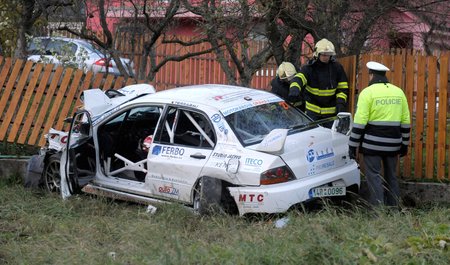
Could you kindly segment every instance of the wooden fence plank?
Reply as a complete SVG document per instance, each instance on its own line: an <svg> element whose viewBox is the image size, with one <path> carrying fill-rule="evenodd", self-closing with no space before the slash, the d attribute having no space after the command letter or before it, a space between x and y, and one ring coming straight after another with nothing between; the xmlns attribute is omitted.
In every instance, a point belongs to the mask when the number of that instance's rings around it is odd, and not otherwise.
<svg viewBox="0 0 450 265"><path fill-rule="evenodd" d="M98 73L96 74L95 75L94 80L91 87L89 87L89 89L92 88L100 88L103 80L104 78L104 74Z"/></svg>
<svg viewBox="0 0 450 265"><path fill-rule="evenodd" d="M8 81L1 97L0 104L0 115L2 115L7 105L9 105L8 102L10 101L10 97L13 90L16 84L16 79L17 79L20 72L23 64L23 60L16 60L14 63L14 67L9 77ZM5 117L7 117L8 113L7 111L4 118L3 116L3 120L1 124L8 123L8 125L4 126L1 127L6 129L0 129L0 133L4 137L0 137L0 141L3 141L6 134L6 130L8 129L9 121L7 123Z"/></svg>
<svg viewBox="0 0 450 265"><path fill-rule="evenodd" d="M44 102L42 103L41 110L38 117L35 122L34 128L28 142L31 145L36 145L36 143L40 143L37 140L41 133L41 127L44 122L45 119L47 119L47 113L49 109L50 104L53 98L54 93L58 85L61 76L63 71L63 67L56 67L56 69L50 81L50 84L46 92L45 99L44 97ZM47 131L43 131L43 135L47 133Z"/></svg>
<svg viewBox="0 0 450 265"><path fill-rule="evenodd" d="M54 122L60 110L61 103L63 102L66 91L70 81L72 78L72 74L75 70L72 68L67 68L64 73L64 74L63 78L53 102L51 106L51 109L49 114L44 125L44 130L43 128L44 134L48 132L52 126L57 125ZM39 141L39 145L41 146L45 144L45 138L41 137ZM58 127L54 129L62 129Z"/></svg>
<svg viewBox="0 0 450 265"><path fill-rule="evenodd" d="M72 81L69 89L67 92L66 98L60 113L58 114L58 118L55 124L54 128L63 128L64 122L65 119L72 114L73 111L70 111L74 108L76 108L76 105L74 105L74 101L76 98L79 85L84 74L82 70L76 70Z"/></svg>
<svg viewBox="0 0 450 265"><path fill-rule="evenodd" d="M426 57L422 56L418 56L417 69L417 75L416 98L416 122L414 128L415 128L414 149L415 154L414 155L414 170L416 178L422 178L423 174L422 170L423 170L422 164L423 160L423 146L422 146L424 134L423 130L424 126L423 124L424 118L424 101L425 95L424 91L425 85L426 61Z"/></svg>
<svg viewBox="0 0 450 265"><path fill-rule="evenodd" d="M405 94L407 98L408 102L409 109L411 116L411 132L413 129L413 121L414 123L413 114L413 107L414 103L413 99L414 95L414 78L415 74L414 70L415 60L415 56L408 54L406 58L405 81ZM408 153L403 159L403 173L402 175L407 177L411 176L411 168L412 162L411 164L412 154L412 133L409 144Z"/></svg>
<svg viewBox="0 0 450 265"><path fill-rule="evenodd" d="M102 89L105 91L113 87L112 86L112 85L115 77L113 75L109 74L108 74L104 83Z"/></svg>
<svg viewBox="0 0 450 265"><path fill-rule="evenodd" d="M435 124L436 102L436 72L437 62L436 57L432 56L428 58L427 91L427 124L425 142L426 151L425 154L425 177L429 179L434 178L434 160L435 130Z"/></svg>
<svg viewBox="0 0 450 265"><path fill-rule="evenodd" d="M438 122L438 136L437 169L437 179L441 180L445 179L445 170L450 167L450 143L447 144L447 138L449 133L450 125L448 125L448 120L450 120L450 116L448 116L448 112L450 111L449 106L445 103L450 101L448 101L449 93L448 92L448 84L449 60L449 56L448 55L441 57L440 61L439 82L439 99ZM450 170L448 170L447 180L450 180ZM448 161L446 165L446 152L448 157Z"/></svg>
<svg viewBox="0 0 450 265"><path fill-rule="evenodd" d="M10 58L6 58L5 63L2 68L2 70L0 74L0 88L2 88L6 80L9 75L8 75L11 65L12 59ZM2 95L1 92L0 95Z"/></svg>
<svg viewBox="0 0 450 265"><path fill-rule="evenodd" d="M8 128L15 115L17 110L19 107L19 102L22 96L22 93L26 83L33 64L30 60L25 65L21 72L18 83L14 86L12 90L11 89L12 97L9 102L9 106L7 110L6 114L0 127L0 139L4 139L8 130ZM13 135L14 139L16 135Z"/></svg>
<svg viewBox="0 0 450 265"><path fill-rule="evenodd" d="M118 89L122 88L123 86L124 81L124 77L123 76L119 76L115 81L114 86L113 88L117 90Z"/></svg>
<svg viewBox="0 0 450 265"><path fill-rule="evenodd" d="M28 60L27 65L35 66L34 70L29 83L25 92L24 96L19 105L20 107L14 120L14 123L9 133L7 141L11 142L15 142L16 137L22 135L28 135L30 130L24 130L23 128L21 132L19 132L20 125L25 124L24 117L29 115L33 115L33 113L27 112L28 107L29 107L32 96L38 80L40 76L43 66L42 64L35 64ZM26 74L27 75L26 71L22 71L22 75Z"/></svg>
<svg viewBox="0 0 450 265"><path fill-rule="evenodd" d="M14 64L14 67L11 73L8 77L8 81L4 90L3 91L2 97L0 101L0 115L3 115L3 112L8 104L7 103L9 102L9 98L16 82L17 77L19 74L22 67L23 60L16 60ZM0 137L0 141L4 139ZM5 74L8 75L8 72Z"/></svg>
<svg viewBox="0 0 450 265"><path fill-rule="evenodd" d="M39 107L42 102L41 100L50 78L53 68L53 64L47 64L45 67L44 72L41 79L40 79L38 88L36 90L33 101L30 107L29 114L26 120L22 130L29 131L35 118L38 114ZM29 134L20 134L19 136L18 143L24 144ZM33 130L39 131L40 128L33 127ZM43 67L43 64L36 64L42 67ZM40 111L43 112L43 110Z"/></svg>

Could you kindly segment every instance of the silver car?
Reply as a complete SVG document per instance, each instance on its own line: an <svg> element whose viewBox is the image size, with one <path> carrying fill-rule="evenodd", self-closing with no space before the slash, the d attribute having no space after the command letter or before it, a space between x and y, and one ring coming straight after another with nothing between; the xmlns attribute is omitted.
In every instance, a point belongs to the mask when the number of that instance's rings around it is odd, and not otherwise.
<svg viewBox="0 0 450 265"><path fill-rule="evenodd" d="M28 54L28 59L35 62L48 63L82 69L86 72L91 71L95 73L105 73L112 74L117 76L121 74L114 60L112 59L110 54L93 44L85 40L60 37L35 37L29 41L29 44L27 48ZM133 62L126 58L120 58L121 61L129 76L134 76L134 66Z"/></svg>

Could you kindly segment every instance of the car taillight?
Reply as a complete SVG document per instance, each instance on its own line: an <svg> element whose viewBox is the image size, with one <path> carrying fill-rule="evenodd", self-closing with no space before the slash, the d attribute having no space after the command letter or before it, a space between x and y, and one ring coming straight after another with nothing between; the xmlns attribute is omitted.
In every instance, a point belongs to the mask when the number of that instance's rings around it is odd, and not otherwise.
<svg viewBox="0 0 450 265"><path fill-rule="evenodd" d="M294 175L290 170L288 167L284 166L280 167L279 167L267 170L260 175L260 184L263 185L267 185L285 182L287 182L295 179Z"/></svg>
<svg viewBox="0 0 450 265"><path fill-rule="evenodd" d="M104 58L98 60L93 64L101 66L106 66L106 64L107 60ZM112 67L112 64L110 60L108 66L108 67Z"/></svg>

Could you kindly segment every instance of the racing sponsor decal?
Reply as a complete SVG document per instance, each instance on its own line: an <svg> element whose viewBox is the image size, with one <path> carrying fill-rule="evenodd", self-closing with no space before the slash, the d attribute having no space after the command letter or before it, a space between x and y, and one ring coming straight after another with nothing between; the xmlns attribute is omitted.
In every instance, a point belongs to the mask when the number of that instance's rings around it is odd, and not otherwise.
<svg viewBox="0 0 450 265"><path fill-rule="evenodd" d="M239 155L230 154L214 152L212 155L213 158L219 158L226 159L226 158L230 159L234 158L235 159L239 159L242 157Z"/></svg>
<svg viewBox="0 0 450 265"><path fill-rule="evenodd" d="M245 165L255 167L261 167L263 163L263 160L261 159L250 158L246 158L245 161Z"/></svg>
<svg viewBox="0 0 450 265"><path fill-rule="evenodd" d="M149 177L148 178L157 180L161 180L167 182L176 183L185 184L189 183L186 180L173 178L169 177L164 177L160 175L157 175L151 174L147 176Z"/></svg>
<svg viewBox="0 0 450 265"><path fill-rule="evenodd" d="M179 189L176 188L171 186L163 185L165 186L162 186L158 187L158 192L161 193L165 194L170 195L178 196L179 194Z"/></svg>
<svg viewBox="0 0 450 265"><path fill-rule="evenodd" d="M160 156L163 157L181 159L183 156L185 151L184 148L175 147L171 146L167 146L155 145L153 149L152 150L152 155Z"/></svg>
<svg viewBox="0 0 450 265"><path fill-rule="evenodd" d="M179 101L172 101L172 104L175 104L187 107L198 108L198 105L190 103Z"/></svg>
<svg viewBox="0 0 450 265"><path fill-rule="evenodd" d="M216 124L220 132L224 133L225 135L228 134L228 129L226 129L223 119L222 119L220 114L216 113L217 114L214 114L210 117L212 121Z"/></svg>
<svg viewBox="0 0 450 265"><path fill-rule="evenodd" d="M281 100L280 98L274 97L268 97L270 98L261 99L257 99L252 102L246 103L244 103L240 105L231 107L222 111L223 116L227 116L233 113L241 111L252 107L275 102L280 102Z"/></svg>
<svg viewBox="0 0 450 265"><path fill-rule="evenodd" d="M306 159L308 167L307 168L307 175L309 176L321 173L335 167L335 163L334 159L335 155L333 147L326 145L318 145L316 146L310 146L310 149L306 149L305 159Z"/></svg>
<svg viewBox="0 0 450 265"><path fill-rule="evenodd" d="M327 147L324 149L311 149L307 150L306 156L306 160L311 163L315 161L316 160L318 161L326 159L335 156L334 151L332 147Z"/></svg>
<svg viewBox="0 0 450 265"><path fill-rule="evenodd" d="M238 201L238 203L241 207L246 208L257 208L263 205L264 205L265 195L261 193L242 193L244 194L239 194Z"/></svg>
<svg viewBox="0 0 450 265"><path fill-rule="evenodd" d="M264 194L239 194L239 202L244 203L251 203L255 202L256 203L260 203L264 201Z"/></svg>

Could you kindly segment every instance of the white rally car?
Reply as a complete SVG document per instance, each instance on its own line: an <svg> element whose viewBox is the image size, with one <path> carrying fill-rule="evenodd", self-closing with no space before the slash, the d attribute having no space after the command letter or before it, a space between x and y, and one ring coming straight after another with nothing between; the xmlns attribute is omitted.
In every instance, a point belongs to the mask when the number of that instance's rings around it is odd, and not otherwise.
<svg viewBox="0 0 450 265"><path fill-rule="evenodd" d="M178 202L192 207L201 214L212 211L223 211L243 215L247 213L280 213L304 202L321 197L344 196L350 192L359 192L360 174L357 163L348 157L348 136L351 129L351 117L349 113L339 113L331 129L320 126L320 122L313 122L303 113L272 93L243 87L220 85L200 85L155 92L150 85L135 85L107 95L96 88L84 92L85 110L77 112L72 119L71 128L67 135L60 136L68 141L61 152L54 152L47 158L43 176L48 188L60 190L64 199L75 193L84 192L143 202Z"/></svg>

